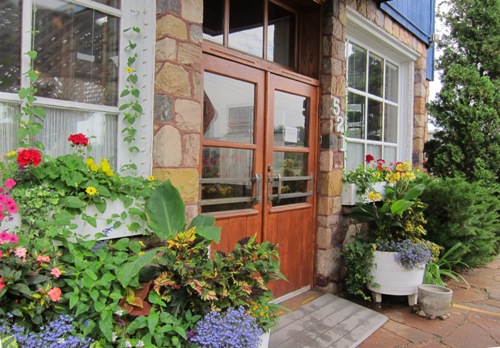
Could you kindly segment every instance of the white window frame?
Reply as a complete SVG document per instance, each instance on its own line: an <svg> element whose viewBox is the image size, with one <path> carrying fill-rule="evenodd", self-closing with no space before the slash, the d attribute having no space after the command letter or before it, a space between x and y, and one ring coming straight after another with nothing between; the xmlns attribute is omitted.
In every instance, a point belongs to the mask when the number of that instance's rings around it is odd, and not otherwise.
<svg viewBox="0 0 500 348"><path fill-rule="evenodd" d="M138 45L135 49L139 57L134 65L139 78L137 87L141 91L140 95L143 114L134 124L137 130L135 144L127 144L123 140L124 136L121 132L125 125L118 106L126 101L118 97L118 103L116 107L40 97L36 97L35 105L81 112L101 112L118 116L117 139L117 168L132 162L138 166L137 175L149 176L152 171L152 152L153 112L154 92L153 88L154 68L155 51L155 25L156 5L154 0L133 1L121 0L121 10L89 0L72 0L67 2L100 11L120 18L119 57L119 71L118 96L125 86L127 74L125 70L128 53L125 49L129 39ZM29 86L29 78L23 74L28 70L30 58L24 53L31 50L31 33L32 13L31 9L36 0L22 0L22 20L21 69L21 88ZM20 102L17 93L10 93L0 92L0 102ZM137 26L141 28L140 34L132 37L133 30L124 33L124 29L133 27ZM140 149L140 153L132 153L127 149L134 145Z"/></svg>
<svg viewBox="0 0 500 348"><path fill-rule="evenodd" d="M364 48L398 66L399 67L398 114L397 161L407 161L411 159L413 140L413 121L414 89L414 69L416 60L420 57L419 52L408 46L376 25L348 6L347 9L347 40ZM349 138L347 135L345 140L348 141L365 144L365 154L367 144L371 144L369 140ZM347 92L351 91L355 93L360 94L358 90L347 88ZM372 142L375 144L380 144L380 142Z"/></svg>

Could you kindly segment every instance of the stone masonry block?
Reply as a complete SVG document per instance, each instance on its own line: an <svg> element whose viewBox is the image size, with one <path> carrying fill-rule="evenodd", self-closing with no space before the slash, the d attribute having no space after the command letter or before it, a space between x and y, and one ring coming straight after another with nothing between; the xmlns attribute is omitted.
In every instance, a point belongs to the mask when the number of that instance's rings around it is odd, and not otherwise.
<svg viewBox="0 0 500 348"><path fill-rule="evenodd" d="M187 202L197 202L199 193L198 194L199 176L197 168L153 168L153 174L157 180L164 181L170 179L175 187L179 189L182 199Z"/></svg>
<svg viewBox="0 0 500 348"><path fill-rule="evenodd" d="M187 40L188 37L187 32L187 25L183 20L172 15L169 14L157 20L156 27L156 37L161 38L167 36L177 39L183 40Z"/></svg>
<svg viewBox="0 0 500 348"><path fill-rule="evenodd" d="M170 125L166 125L159 130L154 137L153 144L153 162L160 167L168 167L177 166L181 164L182 157L181 138L179 131L174 127Z"/></svg>

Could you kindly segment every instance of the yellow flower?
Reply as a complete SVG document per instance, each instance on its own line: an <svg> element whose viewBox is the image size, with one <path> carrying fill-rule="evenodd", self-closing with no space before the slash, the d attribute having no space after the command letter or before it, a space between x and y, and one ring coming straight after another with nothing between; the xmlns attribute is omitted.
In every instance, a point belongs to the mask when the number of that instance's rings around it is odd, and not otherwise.
<svg viewBox="0 0 500 348"><path fill-rule="evenodd" d="M110 169L103 172L108 176L110 176L110 177L114 175L114 172Z"/></svg>
<svg viewBox="0 0 500 348"><path fill-rule="evenodd" d="M149 181L154 181L155 179L156 178L152 175L150 176L148 176L147 179Z"/></svg>
<svg viewBox="0 0 500 348"><path fill-rule="evenodd" d="M368 199L369 199L373 201L377 201L382 199L382 198L381 194L376 192L370 191L368 195Z"/></svg>
<svg viewBox="0 0 500 348"><path fill-rule="evenodd" d="M146 253L142 251L141 250L138 254L138 256L140 256Z"/></svg>
<svg viewBox="0 0 500 348"><path fill-rule="evenodd" d="M125 69L127 73L130 73L134 70L130 67L128 67Z"/></svg>
<svg viewBox="0 0 500 348"><path fill-rule="evenodd" d="M94 158L88 157L85 161L86 165L89 166L90 166L95 163L93 159Z"/></svg>
<svg viewBox="0 0 500 348"><path fill-rule="evenodd" d="M91 196L95 195L96 193L97 195L97 190L96 188L92 186L88 186L86 189L86 193Z"/></svg>
<svg viewBox="0 0 500 348"><path fill-rule="evenodd" d="M97 164L93 163L89 165L89 167L93 172L97 172L99 170L99 166Z"/></svg>
<svg viewBox="0 0 500 348"><path fill-rule="evenodd" d="M139 241L139 243L142 247L146 247L146 246L143 241Z"/></svg>
<svg viewBox="0 0 500 348"><path fill-rule="evenodd" d="M16 151L9 151L11 152L7 153L7 156L10 157L11 157L17 154Z"/></svg>

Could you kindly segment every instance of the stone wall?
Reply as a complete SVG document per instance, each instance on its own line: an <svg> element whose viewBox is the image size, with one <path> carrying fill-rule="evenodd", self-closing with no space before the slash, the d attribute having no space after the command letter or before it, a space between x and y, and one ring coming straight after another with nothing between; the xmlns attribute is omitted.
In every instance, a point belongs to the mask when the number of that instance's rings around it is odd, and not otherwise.
<svg viewBox="0 0 500 348"><path fill-rule="evenodd" d="M181 195L186 203L186 209L188 220L197 214L198 188L201 132L202 118L203 87L202 78L202 53L201 44L202 38L203 0L157 0L156 35L155 84L153 162L153 175L160 180L170 179L176 187L180 188Z"/></svg>
<svg viewBox="0 0 500 348"><path fill-rule="evenodd" d="M345 116L345 101L346 90L345 86L346 66L345 52L346 30L346 6L351 7L372 22L407 45L419 52L420 56L415 64L414 81L414 119L412 160L415 166L423 162L423 147L426 136L427 113L425 107L429 91L429 83L426 79L426 48L423 42L419 41L408 31L378 8L374 0L341 0L337 1L329 1L324 10L322 48L323 52L321 78L320 127L321 142L319 172L318 217L316 269L315 286L319 289L335 293L340 293L343 276L341 253L344 243L363 226L351 223L349 216L350 208L342 206L341 198L343 165L343 153L338 151L341 135L335 131L335 118L332 112L333 97L340 98L341 116Z"/></svg>

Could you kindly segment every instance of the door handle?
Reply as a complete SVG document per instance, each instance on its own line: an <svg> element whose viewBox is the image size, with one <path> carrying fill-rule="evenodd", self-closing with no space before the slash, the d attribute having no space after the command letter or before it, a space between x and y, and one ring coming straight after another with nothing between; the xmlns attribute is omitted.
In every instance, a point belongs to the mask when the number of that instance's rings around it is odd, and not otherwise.
<svg viewBox="0 0 500 348"><path fill-rule="evenodd" d="M255 174L253 181L255 183L256 187L256 194L253 200L254 202L254 204L258 204L262 203L262 174Z"/></svg>

